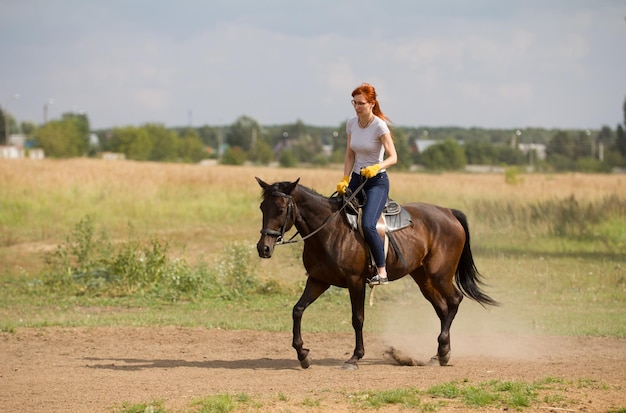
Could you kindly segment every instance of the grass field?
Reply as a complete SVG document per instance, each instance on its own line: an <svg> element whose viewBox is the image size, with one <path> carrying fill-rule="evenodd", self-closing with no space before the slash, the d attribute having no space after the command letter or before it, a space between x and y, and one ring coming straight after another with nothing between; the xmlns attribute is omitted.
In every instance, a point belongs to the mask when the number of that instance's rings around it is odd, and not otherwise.
<svg viewBox="0 0 626 413"><path fill-rule="evenodd" d="M259 260L254 250L261 224L257 176L268 182L301 178L301 183L329 196L342 174L340 166L324 169L209 166L76 159L63 161L0 160L0 283L0 327L6 331L20 326L73 325L176 325L283 330L290 329L290 312L304 282L304 270L299 259L301 244L279 247L271 260ZM453 329L475 329L571 335L626 336L626 176L573 174L553 175L445 174L404 173L391 170L390 177L392 185L391 196L399 202L424 201L464 210L469 218L474 253L479 270L485 275L488 293L504 305L487 311L466 299L462 306ZM244 265L244 270L263 281L264 289L274 286L277 293L234 296L207 295L183 296L170 300L133 290L125 294L69 294L67 289L47 289L38 285L47 269L45 259L67 241L69 235L86 216L90 218L96 233L104 233L113 246L130 242L137 246L157 239L157 247L167 245L167 259L184 261L193 271L200 265L209 276L217 267ZM413 284L406 279L377 292L377 304L370 312L367 329L393 332L396 327L382 320L392 320L437 330L437 317ZM314 331L351 331L347 292L334 288L307 312L308 328ZM236 263L231 257L233 250L239 255Z"/></svg>

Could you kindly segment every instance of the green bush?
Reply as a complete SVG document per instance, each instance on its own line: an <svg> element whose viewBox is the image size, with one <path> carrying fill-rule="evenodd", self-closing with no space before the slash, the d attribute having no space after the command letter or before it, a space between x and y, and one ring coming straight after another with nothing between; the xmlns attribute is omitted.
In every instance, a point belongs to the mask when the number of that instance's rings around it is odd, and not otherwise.
<svg viewBox="0 0 626 413"><path fill-rule="evenodd" d="M523 183L524 180L523 177L520 177L520 169L517 167L510 167L505 169L505 182L510 185L517 185Z"/></svg>
<svg viewBox="0 0 626 413"><path fill-rule="evenodd" d="M50 290L68 295L107 296L115 297L128 296L149 296L170 301L200 297L211 297L231 300L243 298L252 294L273 294L283 292L283 288L276 280L262 281L256 275L256 269L252 260L252 246L240 243L234 243L227 246L221 260L212 267L202 262L194 269L183 259L172 259L168 257L168 244L153 237L145 244L131 237L128 241L113 245L104 232L97 236L92 217L84 217L74 228L63 243L46 257L46 267L42 276L43 285Z"/></svg>
<svg viewBox="0 0 626 413"><path fill-rule="evenodd" d="M221 159L221 163L225 165L242 165L246 162L247 157L246 153L239 147L229 147L224 153Z"/></svg>
<svg viewBox="0 0 626 413"><path fill-rule="evenodd" d="M295 154L290 150L283 150L280 155L279 162L282 167L290 168L295 167L297 166L298 162L298 160Z"/></svg>

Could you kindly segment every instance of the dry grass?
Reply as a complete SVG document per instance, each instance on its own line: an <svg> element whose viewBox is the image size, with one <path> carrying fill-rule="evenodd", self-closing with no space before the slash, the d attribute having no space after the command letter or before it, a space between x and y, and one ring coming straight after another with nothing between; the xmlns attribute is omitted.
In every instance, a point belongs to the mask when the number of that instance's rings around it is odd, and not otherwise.
<svg viewBox="0 0 626 413"><path fill-rule="evenodd" d="M253 177L258 176L268 182L301 178L301 183L326 195L331 195L342 173L338 165L326 169L208 166L177 164L104 161L88 159L74 159L61 161L0 160L0 258L8 270L19 268L34 270L40 265L39 253L60 243L75 223L88 214L93 216L96 224L107 230L113 238L127 238L129 223L138 235L159 235L166 238L174 250L183 251L190 257L214 255L227 241L240 240L255 242L260 226L259 200L260 190ZM552 175L523 175L517 185L508 185L500 174L420 174L391 171L391 196L401 202L424 201L467 210L475 200L504 200L521 204L543 199L560 199L575 195L578 199L595 200L609 195L626 193L626 177L618 175L594 175L574 174ZM470 216L470 222L476 224L480 218Z"/></svg>

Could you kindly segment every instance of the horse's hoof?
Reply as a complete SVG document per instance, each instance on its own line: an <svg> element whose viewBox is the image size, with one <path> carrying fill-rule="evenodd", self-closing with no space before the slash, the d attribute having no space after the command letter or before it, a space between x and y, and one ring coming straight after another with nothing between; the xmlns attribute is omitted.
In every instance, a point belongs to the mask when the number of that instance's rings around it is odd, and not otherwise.
<svg viewBox="0 0 626 413"><path fill-rule="evenodd" d="M303 369L306 369L310 367L311 363L311 359L309 355L307 353L307 356L302 360L300 360L300 364Z"/></svg>
<svg viewBox="0 0 626 413"><path fill-rule="evenodd" d="M358 364L349 362L345 362L342 367L341 369L344 370L358 370Z"/></svg>
<svg viewBox="0 0 626 413"><path fill-rule="evenodd" d="M440 367L441 366L447 366L450 358L450 353L449 353L442 357L439 357L438 359Z"/></svg>
<svg viewBox="0 0 626 413"><path fill-rule="evenodd" d="M427 364L429 366L438 366L436 365L443 366L447 366L450 358L450 354L449 353L442 357L436 355L431 358Z"/></svg>

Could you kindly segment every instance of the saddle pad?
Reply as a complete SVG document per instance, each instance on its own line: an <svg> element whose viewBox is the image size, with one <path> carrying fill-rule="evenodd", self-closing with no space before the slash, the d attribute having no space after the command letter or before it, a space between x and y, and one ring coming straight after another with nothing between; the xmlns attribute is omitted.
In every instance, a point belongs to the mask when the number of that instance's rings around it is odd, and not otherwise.
<svg viewBox="0 0 626 413"><path fill-rule="evenodd" d="M408 211L407 211L397 203L393 206L395 207L392 213L383 212L387 226L387 232L394 232L412 225L412 218ZM347 223L353 231L358 231L358 215L350 213L345 213L343 215ZM379 226L382 222L382 216L379 222ZM395 209L399 207L399 211Z"/></svg>
<svg viewBox="0 0 626 413"><path fill-rule="evenodd" d="M385 214L385 218L387 225L388 232L393 232L413 225L411 214L402 207L397 204L399 208L399 213Z"/></svg>

